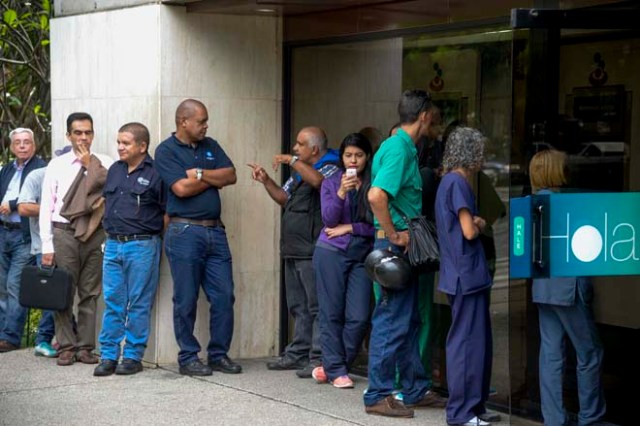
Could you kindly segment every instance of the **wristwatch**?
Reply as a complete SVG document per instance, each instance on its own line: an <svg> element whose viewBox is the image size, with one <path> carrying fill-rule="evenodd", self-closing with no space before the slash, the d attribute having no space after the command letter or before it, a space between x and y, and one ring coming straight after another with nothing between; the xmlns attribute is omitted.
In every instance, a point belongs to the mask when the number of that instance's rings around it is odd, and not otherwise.
<svg viewBox="0 0 640 426"><path fill-rule="evenodd" d="M197 180L201 180L203 175L203 169L199 168L197 168L196 171L196 178Z"/></svg>
<svg viewBox="0 0 640 426"><path fill-rule="evenodd" d="M293 166L299 159L299 157L295 155L294 154L291 158L291 160L289 162L289 166Z"/></svg>

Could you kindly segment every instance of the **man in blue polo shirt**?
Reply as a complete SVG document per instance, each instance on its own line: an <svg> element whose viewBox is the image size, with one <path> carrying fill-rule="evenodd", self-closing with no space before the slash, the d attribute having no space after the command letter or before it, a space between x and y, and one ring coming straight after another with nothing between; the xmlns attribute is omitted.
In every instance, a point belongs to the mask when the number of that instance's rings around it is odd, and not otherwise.
<svg viewBox="0 0 640 426"><path fill-rule="evenodd" d="M94 376L105 376L113 374L128 375L142 371L141 361L148 341L151 310L158 285L161 248L160 234L164 226L164 190L162 181L153 166L153 161L148 154L150 136L147 127L140 123L129 123L120 127L117 138L118 153L120 160L110 167L103 191L105 206L103 225L107 235L103 260L103 289L105 304L102 328L99 338L101 349L101 361L94 371ZM122 362L118 364L121 353L121 344L124 339Z"/></svg>
<svg viewBox="0 0 640 426"><path fill-rule="evenodd" d="M233 308L234 296L231 256L223 223L220 219L221 205L219 189L237 183L234 165L217 142L206 136L208 117L207 108L198 100L186 99L176 109L176 132L156 148L156 167L168 189L167 213L170 221L165 236L165 249L169 261L174 284L174 330L179 348L178 362L180 374L195 376L210 376L213 370L231 374L242 372L241 366L229 359L227 355L232 338L234 318ZM201 346L193 334L199 290L201 285L210 304L210 341L207 347L208 363L204 365L198 358Z"/></svg>
<svg viewBox="0 0 640 426"><path fill-rule="evenodd" d="M382 297L378 300L373 314L369 350L369 385L364 395L365 411L370 414L394 417L414 417L413 407L444 407L444 399L429 390L429 383L420 359L417 334L420 322L418 308L418 281L416 275L408 289L383 291ZM398 105L398 111L401 125L396 134L387 139L376 153L372 165L372 182L368 197L373 212L376 231L375 249L390 249L400 253L404 251L409 242L409 236L403 216L414 217L421 214L422 198L422 181L418 166L416 144L421 137L428 134L432 121L433 108L429 94L422 90L407 90L402 95ZM399 374L404 403L393 397L396 370Z"/></svg>

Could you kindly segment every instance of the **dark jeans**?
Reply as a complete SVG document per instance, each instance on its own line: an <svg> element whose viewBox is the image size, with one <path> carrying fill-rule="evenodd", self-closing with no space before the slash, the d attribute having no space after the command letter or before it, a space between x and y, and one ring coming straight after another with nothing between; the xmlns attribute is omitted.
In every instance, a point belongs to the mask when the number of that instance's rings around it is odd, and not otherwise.
<svg viewBox="0 0 640 426"><path fill-rule="evenodd" d="M407 289L400 291L383 291L381 298L377 301L372 320L372 328L369 346L369 385L364 397L364 405L371 406L393 393L397 367L405 404L413 404L420 400L425 394L429 388L427 378L419 356L418 339L418 329L420 325L420 320L418 312L418 289L417 276L414 281ZM392 245L387 239L376 239L373 249L380 249L391 247L398 252L400 248Z"/></svg>
<svg viewBox="0 0 640 426"><path fill-rule="evenodd" d="M452 311L452 323L447 337L446 348L447 374L449 397L446 410L448 423L465 423L475 416L486 413L485 403L488 398L490 384L492 360L492 333L490 321L489 304L490 288L467 295L447 295Z"/></svg>
<svg viewBox="0 0 640 426"><path fill-rule="evenodd" d="M575 349L577 360L578 393L580 406L578 421L579 426L591 424L601 420L605 413L606 407L601 380L601 372L603 357L603 351L594 322L591 306L585 300L578 288L574 306L562 306L539 304L539 320L541 339L539 362L539 374L542 409L545 424L554 425L565 425L569 421L563 402L563 377L565 353L565 335L569 338Z"/></svg>
<svg viewBox="0 0 640 426"><path fill-rule="evenodd" d="M0 225L0 340L5 340L16 346L20 346L27 313L27 309L19 305L19 295L21 275L24 267L34 262L34 256L30 254L30 243L24 241L22 229L9 230Z"/></svg>
<svg viewBox="0 0 640 426"><path fill-rule="evenodd" d="M179 348L178 363L184 365L198 358L201 346L193 334L195 324L199 291L202 287L210 305L209 312L210 316L209 321L210 341L207 348L208 359L217 360L227 355L232 339L234 323L234 285L232 273L232 259L224 227L208 227L179 223L170 223L165 236L165 249L170 265L174 285L173 302L174 331Z"/></svg>
<svg viewBox="0 0 640 426"><path fill-rule="evenodd" d="M316 275L319 309L319 321L322 346L322 365L329 380L334 380L338 377L346 375L359 350L367 329L369 320L372 283L366 274L363 262L349 257L345 253L321 247L316 247L313 259L313 263Z"/></svg>
<svg viewBox="0 0 640 426"><path fill-rule="evenodd" d="M311 259L285 259L285 287L288 310L294 321L294 334L292 340L285 349L285 355L297 360L307 359L312 362L321 362L321 351L318 315L318 298L314 271Z"/></svg>

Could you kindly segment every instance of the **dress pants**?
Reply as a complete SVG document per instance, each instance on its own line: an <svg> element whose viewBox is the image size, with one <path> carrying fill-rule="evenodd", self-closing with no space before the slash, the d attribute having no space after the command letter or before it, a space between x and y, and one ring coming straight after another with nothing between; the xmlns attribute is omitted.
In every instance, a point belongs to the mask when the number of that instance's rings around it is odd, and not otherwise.
<svg viewBox="0 0 640 426"><path fill-rule="evenodd" d="M68 230L53 228L53 240L55 251L55 261L56 265L68 271L72 277L73 294L78 296L77 323L77 333L73 330L73 306L63 311L57 311L54 315L56 339L60 347L60 351L75 350L87 350L91 351L95 348L96 320L96 308L97 300L101 293L102 283L102 265L103 255L101 247L105 237L103 230L99 228L86 242L82 242L75 238L73 230Z"/></svg>
<svg viewBox="0 0 640 426"><path fill-rule="evenodd" d="M287 356L297 360L303 360L307 359L312 363L321 363L321 350L318 311L318 297L315 273L311 259L294 259L288 258L284 260L285 272L285 287L288 310L294 321L294 332L292 341L288 344L284 351Z"/></svg>

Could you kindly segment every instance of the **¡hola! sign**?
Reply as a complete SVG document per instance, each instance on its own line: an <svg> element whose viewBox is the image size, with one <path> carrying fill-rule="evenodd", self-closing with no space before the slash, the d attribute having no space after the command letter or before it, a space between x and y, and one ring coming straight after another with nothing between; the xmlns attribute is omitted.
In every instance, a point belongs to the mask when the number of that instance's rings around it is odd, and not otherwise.
<svg viewBox="0 0 640 426"><path fill-rule="evenodd" d="M514 278L556 276L587 276L632 275L640 274L640 235L640 193L591 193L536 195L511 200L510 259L510 276Z"/></svg>

